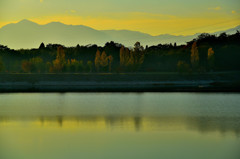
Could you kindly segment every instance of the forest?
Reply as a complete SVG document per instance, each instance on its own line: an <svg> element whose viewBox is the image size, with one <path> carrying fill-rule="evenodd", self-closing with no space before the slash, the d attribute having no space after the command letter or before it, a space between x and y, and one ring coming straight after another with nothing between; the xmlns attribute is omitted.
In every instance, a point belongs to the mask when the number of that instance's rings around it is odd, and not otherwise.
<svg viewBox="0 0 240 159"><path fill-rule="evenodd" d="M126 47L121 44L112 41L106 43L103 47L95 45L82 46L78 45L74 47L66 47L60 44L47 44L41 43L38 49L25 49L15 50L11 49L6 46L0 45L0 72L3 73L107 73L142 72L176 72L187 73L231 71L240 71L240 33L238 30L235 34L231 35L223 33L218 36L205 33L201 34L195 39L186 43L185 45L167 44L161 44L154 46L141 46L140 42L136 42L132 48Z"/></svg>

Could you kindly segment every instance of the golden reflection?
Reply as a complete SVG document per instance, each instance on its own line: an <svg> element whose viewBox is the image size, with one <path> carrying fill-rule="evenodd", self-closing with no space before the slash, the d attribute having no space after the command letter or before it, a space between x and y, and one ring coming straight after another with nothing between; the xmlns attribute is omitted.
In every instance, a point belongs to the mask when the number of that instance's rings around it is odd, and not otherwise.
<svg viewBox="0 0 240 159"><path fill-rule="evenodd" d="M199 117L165 116L106 116L51 116L29 117L6 117L0 117L0 127L24 127L49 128L76 129L84 131L107 131L111 130L132 131L177 131L186 130L197 131L202 133L207 132L219 132L223 134L229 132L240 135L240 117L211 117L203 116Z"/></svg>

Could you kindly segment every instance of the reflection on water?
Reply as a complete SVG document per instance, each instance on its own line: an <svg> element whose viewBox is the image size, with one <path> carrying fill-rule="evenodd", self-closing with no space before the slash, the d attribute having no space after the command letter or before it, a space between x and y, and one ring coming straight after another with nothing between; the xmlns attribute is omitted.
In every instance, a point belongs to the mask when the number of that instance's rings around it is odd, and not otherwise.
<svg viewBox="0 0 240 159"><path fill-rule="evenodd" d="M166 93L122 94L118 93L112 94L99 93L91 94L79 93L57 94L43 94L4 94L0 95L0 159L36 159L49 158L53 159L78 158L102 158L106 159L115 158L167 158L176 159L183 158L188 159L192 158L231 159L238 159L240 155L239 151L240 141L240 94L212 94L190 93Z"/></svg>
<svg viewBox="0 0 240 159"><path fill-rule="evenodd" d="M131 116L71 116L43 116L39 117L0 117L0 127L8 126L14 124L18 123L19 125L27 123L30 126L39 126L43 128L46 126L62 127L65 128L72 127L76 127L83 128L87 130L93 126L101 125L101 127L95 127L102 131L103 130L107 131L117 129L121 129L133 131L161 131L179 129L185 129L193 131L197 131L201 133L212 132L218 131L219 133L224 134L229 132L233 133L238 137L240 134L240 117L210 117L206 116L196 117L187 117L165 116L153 117Z"/></svg>

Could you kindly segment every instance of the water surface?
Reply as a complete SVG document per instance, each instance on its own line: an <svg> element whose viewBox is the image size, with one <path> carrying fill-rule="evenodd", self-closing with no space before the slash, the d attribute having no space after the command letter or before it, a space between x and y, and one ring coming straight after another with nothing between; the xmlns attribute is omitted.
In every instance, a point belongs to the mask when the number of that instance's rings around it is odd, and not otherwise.
<svg viewBox="0 0 240 159"><path fill-rule="evenodd" d="M240 154L239 150L240 144L240 94L204 93L115 93L70 93L62 94L54 93L50 94L38 93L32 93L20 94L0 94L0 159L64 159L69 158L73 159L86 158L102 159L123 158L135 158L144 159L148 158L157 159L161 158L170 159L177 159L181 158L188 159L240 159Z"/></svg>

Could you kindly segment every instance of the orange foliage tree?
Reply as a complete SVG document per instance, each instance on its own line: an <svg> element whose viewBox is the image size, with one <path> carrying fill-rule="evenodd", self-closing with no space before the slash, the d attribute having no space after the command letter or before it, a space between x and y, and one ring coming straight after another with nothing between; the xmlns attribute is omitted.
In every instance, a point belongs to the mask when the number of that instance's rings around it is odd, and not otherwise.
<svg viewBox="0 0 240 159"><path fill-rule="evenodd" d="M95 58L95 67L97 71L98 73L100 69L101 57L101 52L98 50L97 50Z"/></svg>
<svg viewBox="0 0 240 159"><path fill-rule="evenodd" d="M215 55L214 57L215 53L214 50L211 48L209 48L208 51L208 63L209 69L212 69L210 70L214 69L215 61Z"/></svg>
<svg viewBox="0 0 240 159"><path fill-rule="evenodd" d="M22 69L25 73L29 73L33 71L33 65L30 61L26 60L22 61L21 67Z"/></svg>
<svg viewBox="0 0 240 159"><path fill-rule="evenodd" d="M60 45L57 49L57 54L56 58L53 62L53 71L56 72L62 72L65 64L66 64L65 55L64 48L61 46Z"/></svg>

